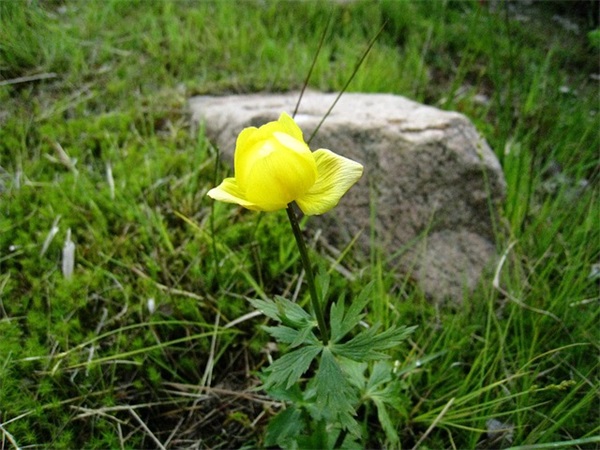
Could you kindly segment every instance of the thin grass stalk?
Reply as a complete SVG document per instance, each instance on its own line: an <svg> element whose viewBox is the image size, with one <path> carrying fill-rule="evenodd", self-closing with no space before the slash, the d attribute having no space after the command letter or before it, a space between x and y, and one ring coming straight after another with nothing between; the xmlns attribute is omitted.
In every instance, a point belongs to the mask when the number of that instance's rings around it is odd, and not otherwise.
<svg viewBox="0 0 600 450"><path fill-rule="evenodd" d="M373 38L369 43L365 51L362 55L355 67L351 75L339 93L330 107L324 115L319 123L307 141L308 146L312 140L316 135L320 128L335 106L341 97L345 92L353 79L375 43L385 28L387 24L387 20L386 20Z"/></svg>
<svg viewBox="0 0 600 450"><path fill-rule="evenodd" d="M308 85L309 80L311 76L322 48L326 36L330 25L333 14L333 11L329 17L327 23L323 32L316 51L314 55L312 63L310 68L305 79L294 110L291 117L295 118L305 91Z"/></svg>

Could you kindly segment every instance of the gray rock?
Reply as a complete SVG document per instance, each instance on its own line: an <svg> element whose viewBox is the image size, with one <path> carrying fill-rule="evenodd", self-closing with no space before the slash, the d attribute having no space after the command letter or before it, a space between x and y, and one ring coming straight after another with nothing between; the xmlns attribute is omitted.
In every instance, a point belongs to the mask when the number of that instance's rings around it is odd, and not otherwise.
<svg viewBox="0 0 600 450"><path fill-rule="evenodd" d="M484 268L496 256L493 224L497 206L504 198L505 182L501 168L494 154L465 116L423 105L399 96L384 94L360 94L344 93L310 145L311 149L326 148L360 162L365 166L364 175L359 183L350 190L335 209L321 217L310 218L309 226L322 226L325 236L339 246L343 246L360 231L359 247L368 255L371 234L376 236L376 244L384 250L390 267L415 279L426 294L437 301L448 299L460 301L464 293L476 285ZM203 96L192 98L190 104L194 121L204 123L207 135L231 161L237 135L246 126L258 126L276 119L283 110L292 115L299 93L238 95L221 97ZM337 94L307 92L295 117L307 140L335 99Z"/></svg>

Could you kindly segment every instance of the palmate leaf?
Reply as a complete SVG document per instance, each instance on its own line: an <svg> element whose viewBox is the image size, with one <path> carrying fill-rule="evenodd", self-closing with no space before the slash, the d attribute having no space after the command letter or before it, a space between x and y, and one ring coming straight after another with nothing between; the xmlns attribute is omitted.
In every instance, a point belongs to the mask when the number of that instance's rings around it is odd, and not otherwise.
<svg viewBox="0 0 600 450"><path fill-rule="evenodd" d="M329 347L325 347L322 353L319 368L315 378L316 394L316 402L317 406L327 420L340 423L345 428L354 434L360 434L360 430L356 421L353 416L356 414L353 404L358 400L356 391L348 381L338 362Z"/></svg>
<svg viewBox="0 0 600 450"><path fill-rule="evenodd" d="M378 418L388 440L392 446L396 446L399 442L398 434L393 422L388 412L388 408L398 410L402 409L400 406L402 402L402 396L398 390L400 386L397 379L393 379L393 365L386 361L377 361L374 364L366 386L364 397L370 399L376 406Z"/></svg>
<svg viewBox="0 0 600 450"><path fill-rule="evenodd" d="M249 302L258 310L268 317L284 324L285 325L293 328L316 327L317 323L315 319L299 305L281 296L278 296L273 300L249 299Z"/></svg>
<svg viewBox="0 0 600 450"><path fill-rule="evenodd" d="M325 305L327 297L330 283L330 276L324 266L320 266L318 272L315 276L315 284L319 297Z"/></svg>
<svg viewBox="0 0 600 450"><path fill-rule="evenodd" d="M346 358L336 357L340 364L350 383L358 389L361 397L361 401L369 400L375 405L379 422L392 448L396 448L399 443L398 435L394 420L390 415L390 411L395 410L400 411L405 404L404 399L400 391L400 383L397 378L393 373L393 365L388 361L377 361L373 363L368 377L364 377L369 364L364 362L360 363Z"/></svg>
<svg viewBox="0 0 600 450"><path fill-rule="evenodd" d="M356 299L352 301L350 306L346 312L344 304L342 299L332 305L330 314L331 332L331 341L335 343L340 341L357 325L364 316L363 311L369 301L373 288L373 283L371 282L364 287Z"/></svg>
<svg viewBox="0 0 600 450"><path fill-rule="evenodd" d="M366 387L367 393L374 392L379 390L388 382L392 380L393 366L387 361L378 361L373 364L370 376L367 383Z"/></svg>
<svg viewBox="0 0 600 450"><path fill-rule="evenodd" d="M300 332L296 329L292 328L281 325L275 326L265 326L261 328L263 329L279 342L289 344L296 341Z"/></svg>
<svg viewBox="0 0 600 450"><path fill-rule="evenodd" d="M399 442L398 432L394 426L392 421L387 410L386 402L379 398L372 398L377 410L378 419L390 444L395 447Z"/></svg>
<svg viewBox="0 0 600 450"><path fill-rule="evenodd" d="M294 384L289 388L283 387L285 386L272 387L267 390L267 392L272 399L283 402L287 402L293 404L297 406L303 404L305 397L303 392L298 384ZM266 379L266 376L261 378Z"/></svg>
<svg viewBox="0 0 600 450"><path fill-rule="evenodd" d="M265 389L282 386L289 389L308 369L312 362L321 351L323 347L318 345L306 345L290 352L275 361L268 369L268 376L264 386Z"/></svg>
<svg viewBox="0 0 600 450"><path fill-rule="evenodd" d="M313 317L299 305L281 296L277 296L275 299L278 309L280 313L280 317L284 318L294 323L299 323L312 322L316 320ZM285 323L284 319L281 321Z"/></svg>
<svg viewBox="0 0 600 450"><path fill-rule="evenodd" d="M301 434L304 429L304 422L302 419L301 411L293 406L289 406L288 408L282 411L270 420L266 431L265 442L265 446L268 447L278 446L284 448L289 448L294 441Z"/></svg>
<svg viewBox="0 0 600 450"><path fill-rule="evenodd" d="M312 331L314 327L310 324L307 325L299 330L295 339L290 343L290 347L293 348L303 344L312 344L314 345L319 343L317 338Z"/></svg>
<svg viewBox="0 0 600 450"><path fill-rule="evenodd" d="M332 350L334 354L346 357L355 361L363 362L368 361L389 358L383 351L394 347L400 344L409 335L413 332L416 327L407 327L403 326L398 328L392 327L378 334L379 325L375 325L370 328L361 332L349 341L341 344L336 343L331 345Z"/></svg>
<svg viewBox="0 0 600 450"><path fill-rule="evenodd" d="M362 392L365 388L366 379L365 372L368 367L368 363L364 362L359 362L346 358L342 357L338 355L336 358L346 376L346 377L350 384L360 391Z"/></svg>
<svg viewBox="0 0 600 450"><path fill-rule="evenodd" d="M318 340L312 331L313 327L309 325L299 330L282 325L270 327L266 326L262 328L264 329L279 342L289 344L291 349L303 344L318 344Z"/></svg>
<svg viewBox="0 0 600 450"><path fill-rule="evenodd" d="M275 302L272 300L248 299L252 306L266 316L277 321L281 321L279 317L279 311Z"/></svg>

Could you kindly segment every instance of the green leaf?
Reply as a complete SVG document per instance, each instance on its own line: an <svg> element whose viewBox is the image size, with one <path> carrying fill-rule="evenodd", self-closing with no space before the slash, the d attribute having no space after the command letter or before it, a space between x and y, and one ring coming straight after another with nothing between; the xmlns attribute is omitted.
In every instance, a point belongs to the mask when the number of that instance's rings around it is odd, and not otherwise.
<svg viewBox="0 0 600 450"><path fill-rule="evenodd" d="M340 365L340 366L347 377L348 381L360 391L362 391L365 389L366 381L365 372L369 364L365 362L359 362L346 358L340 357L336 357L336 359Z"/></svg>
<svg viewBox="0 0 600 450"><path fill-rule="evenodd" d="M313 327L312 325L306 326L299 330L282 325L269 327L269 326L262 327L280 343L290 344L291 349L302 344L318 344L318 340L312 331Z"/></svg>
<svg viewBox="0 0 600 450"><path fill-rule="evenodd" d="M315 345L320 342L312 332L313 328L312 324L307 324L309 325L304 327L298 331L296 339L289 345L293 348L303 344L311 344Z"/></svg>
<svg viewBox="0 0 600 450"><path fill-rule="evenodd" d="M394 347L400 344L407 336L413 332L416 327L404 327L397 328L393 327L378 334L379 325L377 324L363 331L346 343L340 344L333 344L331 347L333 352L337 355L343 356L359 362L389 358L383 351Z"/></svg>
<svg viewBox="0 0 600 450"><path fill-rule="evenodd" d="M268 317L283 323L294 328L299 328L305 326L310 323L314 323L316 327L316 322L314 318L299 305L286 299L283 297L277 296L275 300L249 299L249 302L258 310Z"/></svg>
<svg viewBox="0 0 600 450"><path fill-rule="evenodd" d="M302 375L307 370L314 359L321 351L322 347L315 345L307 345L307 346L299 348L283 356L275 361L268 369L268 376L264 386L265 389L275 386L284 386L289 389Z"/></svg>
<svg viewBox="0 0 600 450"><path fill-rule="evenodd" d="M301 412L293 406L291 406L281 412L271 419L267 427L264 446L267 447L277 446L285 448L289 448L291 443L301 434L304 429L304 423L301 416Z"/></svg>
<svg viewBox="0 0 600 450"><path fill-rule="evenodd" d="M372 391L376 389L385 383L389 382L392 378L392 365L385 361L378 361L374 363L371 375L367 383L367 391Z"/></svg>
<svg viewBox="0 0 600 450"><path fill-rule="evenodd" d="M375 404L377 411L378 419L386 435L386 437L392 446L397 446L399 442L397 430L388 412L388 407L402 412L404 399L400 392L400 383L397 378L393 377L393 365L386 361L377 361L373 366L369 379L367 383L367 388L364 397L369 399Z"/></svg>
<svg viewBox="0 0 600 450"><path fill-rule="evenodd" d="M378 419L381 425L388 440L393 447L399 444L399 440L398 433L392 422L388 413L387 408L385 402L378 398L374 398L373 401L376 407L377 411Z"/></svg>
<svg viewBox="0 0 600 450"><path fill-rule="evenodd" d="M249 299L249 301L253 307L260 311L261 313L270 318L275 320L280 321L279 315L279 311L276 304L273 300Z"/></svg>
<svg viewBox="0 0 600 450"><path fill-rule="evenodd" d="M288 388L280 386L275 387L271 387L265 390L269 395L272 399L284 402L290 402L296 406L300 405L304 403L304 394L298 384L295 384Z"/></svg>
<svg viewBox="0 0 600 450"><path fill-rule="evenodd" d="M364 445L360 443L356 436L355 436L351 434L347 434L340 448L346 450L364 450Z"/></svg>
<svg viewBox="0 0 600 450"><path fill-rule="evenodd" d="M291 301L281 296L277 296L275 300L279 311L280 320L287 324L286 319L294 324L303 324L309 322L314 322L316 323L314 318L298 304Z"/></svg>
<svg viewBox="0 0 600 450"><path fill-rule="evenodd" d="M338 342L346 336L351 330L355 328L364 316L363 311L370 299L370 295L373 288L373 283L371 282L364 287L356 299L352 301L348 310L345 314L343 300L333 304L331 308L330 318L331 326L331 338L332 342Z"/></svg>
<svg viewBox="0 0 600 450"><path fill-rule="evenodd" d="M331 305L330 314L330 325L331 341L336 342L340 340L343 336L341 333L341 331L343 324L345 308L343 300L342 302L338 301Z"/></svg>
<svg viewBox="0 0 600 450"><path fill-rule="evenodd" d="M290 344L296 340L298 336L299 331L293 328L281 325L275 326L266 326L262 327L265 331L273 337L279 342L283 343Z"/></svg>
<svg viewBox="0 0 600 450"><path fill-rule="evenodd" d="M317 291L320 297L321 305L326 305L328 301L326 301L330 283L330 276L326 270L323 266L321 266L318 273L315 277L315 283Z"/></svg>
<svg viewBox="0 0 600 450"><path fill-rule="evenodd" d="M330 443L330 437L331 430L328 430L328 425L323 419L312 423L310 434L301 436L299 436L297 440L298 448L303 450L326 449L332 449L333 447Z"/></svg>
<svg viewBox="0 0 600 450"><path fill-rule="evenodd" d="M353 434L360 435L360 429L354 418L355 412L353 405L358 399L356 392L349 383L345 374L329 348L325 347L323 350L320 363L319 368L315 377L315 384L317 392L316 401L317 406L325 418L331 421L338 422Z"/></svg>

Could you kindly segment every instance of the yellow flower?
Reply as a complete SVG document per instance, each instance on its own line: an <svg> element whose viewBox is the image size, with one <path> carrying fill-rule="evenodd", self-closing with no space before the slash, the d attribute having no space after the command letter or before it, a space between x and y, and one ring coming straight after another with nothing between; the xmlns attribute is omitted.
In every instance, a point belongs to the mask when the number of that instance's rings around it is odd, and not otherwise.
<svg viewBox="0 0 600 450"><path fill-rule="evenodd" d="M294 200L306 215L323 214L337 205L340 199L361 176L363 171L363 165L325 149L319 149L312 153L303 138L302 131L289 115L283 112L277 121L270 122L258 128L254 127L245 128L237 138L234 160L234 177L225 179L219 186L210 190L207 195L216 200L238 204L248 209L262 211L274 211L285 208Z"/></svg>

